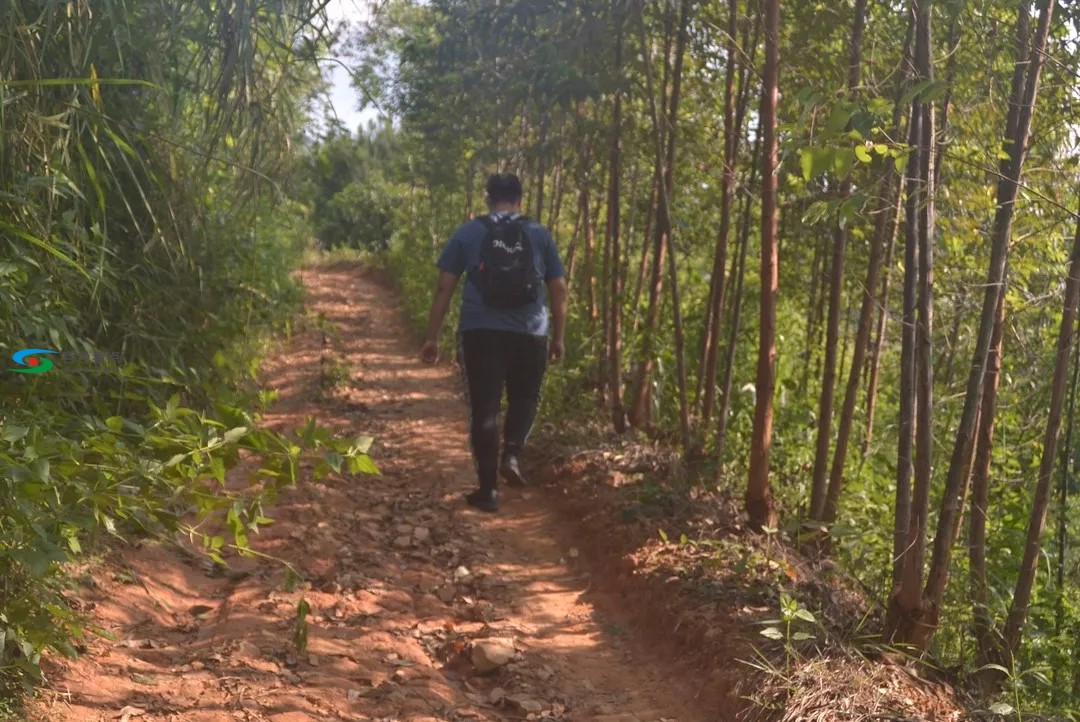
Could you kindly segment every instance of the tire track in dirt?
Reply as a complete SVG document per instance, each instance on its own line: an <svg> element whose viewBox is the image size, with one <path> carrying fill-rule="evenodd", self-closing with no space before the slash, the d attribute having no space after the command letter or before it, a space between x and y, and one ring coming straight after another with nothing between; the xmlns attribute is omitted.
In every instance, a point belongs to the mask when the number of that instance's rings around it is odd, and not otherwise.
<svg viewBox="0 0 1080 722"><path fill-rule="evenodd" d="M422 366L390 289L352 263L304 270L311 312L323 314L336 333L311 327L283 343L264 365L264 383L280 395L263 422L280 431L295 430L311 416L339 432L375 436L372 454L384 473L304 483L284 493L271 513L276 522L251 539L255 550L290 561L307 582L288 593L283 568L257 559L232 557L228 573L214 570L199 557L153 543L118 550L105 565L82 577L78 603L117 640L93 639L81 659L51 663L51 687L36 704L36 719L65 721L212 722L237 719L269 722L502 720L555 719L607 722L696 722L719 717L692 705L694 682L650 655L644 641L611 624L584 599L592 578L576 561L577 551L556 541L571 538L575 520L559 519L539 488L505 494L502 513L492 517L465 509L460 496L474 485L460 382L451 366ZM492 639L510 640L515 657L487 676L476 673L474 646L498 653ZM307 653L298 654L293 640L300 597L309 603ZM343 381L332 394L319 393L319 380L330 367Z"/></svg>

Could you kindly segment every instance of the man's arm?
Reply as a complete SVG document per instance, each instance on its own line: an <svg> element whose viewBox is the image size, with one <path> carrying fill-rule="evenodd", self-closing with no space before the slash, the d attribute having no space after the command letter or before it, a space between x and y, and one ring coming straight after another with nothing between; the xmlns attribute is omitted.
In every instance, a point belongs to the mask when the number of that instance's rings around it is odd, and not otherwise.
<svg viewBox="0 0 1080 722"><path fill-rule="evenodd" d="M558 277L548 280L547 285L552 315L552 337L549 349L549 357L552 362L557 363L562 360L564 353L564 336L568 302L568 287L564 277Z"/></svg>
<svg viewBox="0 0 1080 722"><path fill-rule="evenodd" d="M429 363L436 363L438 356L438 341L444 320L449 309L458 279L457 275L444 271L440 271L437 281L436 289L430 313L429 324L425 342L421 352L421 359Z"/></svg>

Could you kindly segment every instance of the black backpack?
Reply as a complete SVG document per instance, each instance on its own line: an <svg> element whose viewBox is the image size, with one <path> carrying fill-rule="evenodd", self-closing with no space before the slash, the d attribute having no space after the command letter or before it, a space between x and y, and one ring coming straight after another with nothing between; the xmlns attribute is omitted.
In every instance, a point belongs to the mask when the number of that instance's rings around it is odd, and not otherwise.
<svg viewBox="0 0 1080 722"><path fill-rule="evenodd" d="M536 272L531 239L525 229L528 218L524 216L494 218L490 216L483 216L478 219L486 226L487 232L481 246L479 264L473 279L480 292L485 306L498 309L510 309L527 305L538 300L540 283Z"/></svg>

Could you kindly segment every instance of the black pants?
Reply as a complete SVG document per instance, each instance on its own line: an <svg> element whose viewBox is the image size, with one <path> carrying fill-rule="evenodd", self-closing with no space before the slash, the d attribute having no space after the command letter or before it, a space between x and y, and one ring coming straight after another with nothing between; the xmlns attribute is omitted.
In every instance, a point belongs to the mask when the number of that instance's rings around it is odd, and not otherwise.
<svg viewBox="0 0 1080 722"><path fill-rule="evenodd" d="M472 330L460 333L459 359L464 369L470 413L470 439L481 488L492 489L496 488L499 457L498 417L505 388L508 405L503 432L506 451L520 452L529 437L538 409L541 386L546 367L548 338L506 331Z"/></svg>

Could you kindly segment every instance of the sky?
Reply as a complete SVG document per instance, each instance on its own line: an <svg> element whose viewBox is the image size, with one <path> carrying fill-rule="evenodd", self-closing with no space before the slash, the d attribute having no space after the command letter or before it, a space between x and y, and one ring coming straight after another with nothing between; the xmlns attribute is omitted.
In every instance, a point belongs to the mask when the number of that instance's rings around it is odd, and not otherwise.
<svg viewBox="0 0 1080 722"><path fill-rule="evenodd" d="M347 71L338 63L327 63L323 68L331 84L329 98L338 116L348 129L355 131L358 126L366 123L378 114L374 109L368 109L362 112L358 108L361 98L360 94L352 88ZM344 20L356 23L365 21L369 17L367 0L330 0L326 9L332 21Z"/></svg>

